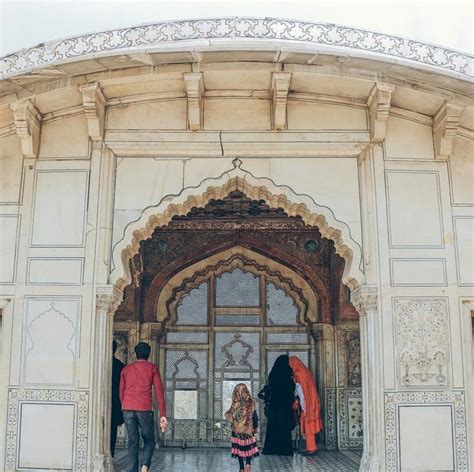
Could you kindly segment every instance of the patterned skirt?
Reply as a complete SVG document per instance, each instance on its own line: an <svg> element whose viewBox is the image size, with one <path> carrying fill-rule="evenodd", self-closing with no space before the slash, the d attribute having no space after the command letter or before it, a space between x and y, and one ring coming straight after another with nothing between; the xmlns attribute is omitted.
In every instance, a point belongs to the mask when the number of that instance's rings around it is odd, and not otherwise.
<svg viewBox="0 0 474 472"><path fill-rule="evenodd" d="M253 434L237 433L232 431L232 435L231 439L232 445L231 451L232 457L251 458L259 456L259 451L256 440Z"/></svg>

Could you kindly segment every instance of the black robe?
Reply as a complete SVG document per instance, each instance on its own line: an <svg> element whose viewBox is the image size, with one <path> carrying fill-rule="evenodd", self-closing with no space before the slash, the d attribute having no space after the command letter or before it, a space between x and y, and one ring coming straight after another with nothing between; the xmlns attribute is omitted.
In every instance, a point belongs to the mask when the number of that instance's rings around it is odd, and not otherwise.
<svg viewBox="0 0 474 472"><path fill-rule="evenodd" d="M269 455L293 455L293 449L291 436L291 432L296 424L293 409L295 385L292 376L292 371L289 365L289 355L281 355L276 360L268 379L266 395L265 413L268 419L265 438L264 447L262 453Z"/></svg>
<svg viewBox="0 0 474 472"><path fill-rule="evenodd" d="M112 394L111 415L111 419L112 427L120 425L124 423L121 405L119 394L120 382L120 377L121 371L124 367L124 364L114 356L113 358L112 375Z"/></svg>

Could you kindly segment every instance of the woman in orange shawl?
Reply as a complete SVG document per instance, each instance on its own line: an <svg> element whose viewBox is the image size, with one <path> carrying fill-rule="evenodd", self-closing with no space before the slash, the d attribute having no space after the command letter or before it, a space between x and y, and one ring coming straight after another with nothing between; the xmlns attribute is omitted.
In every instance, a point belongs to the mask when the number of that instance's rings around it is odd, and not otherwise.
<svg viewBox="0 0 474 472"><path fill-rule="evenodd" d="M322 430L323 425L320 414L320 401L315 381L310 371L299 358L291 355L289 363L294 375L294 381L301 387L302 393L304 398L300 399L302 410L300 420L300 430L305 435L306 441L306 454L311 454L317 451L315 435Z"/></svg>

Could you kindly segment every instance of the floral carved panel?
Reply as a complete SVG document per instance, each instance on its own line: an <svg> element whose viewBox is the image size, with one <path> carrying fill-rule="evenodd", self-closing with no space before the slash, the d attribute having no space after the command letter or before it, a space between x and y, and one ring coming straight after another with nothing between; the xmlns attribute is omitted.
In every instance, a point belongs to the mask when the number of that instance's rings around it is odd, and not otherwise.
<svg viewBox="0 0 474 472"><path fill-rule="evenodd" d="M361 365L360 342L360 336L358 324L352 323L337 326L336 336L337 350L337 383L338 387L358 388L361 387Z"/></svg>
<svg viewBox="0 0 474 472"><path fill-rule="evenodd" d="M360 388L354 389L338 389L337 408L338 444L338 448L342 450L349 449L361 449L363 444L362 396L362 392Z"/></svg>
<svg viewBox="0 0 474 472"><path fill-rule="evenodd" d="M398 350L399 383L403 387L420 387L433 386L444 387L449 385L449 335L447 302L443 299L395 299L394 308L396 327L396 337L395 344Z"/></svg>

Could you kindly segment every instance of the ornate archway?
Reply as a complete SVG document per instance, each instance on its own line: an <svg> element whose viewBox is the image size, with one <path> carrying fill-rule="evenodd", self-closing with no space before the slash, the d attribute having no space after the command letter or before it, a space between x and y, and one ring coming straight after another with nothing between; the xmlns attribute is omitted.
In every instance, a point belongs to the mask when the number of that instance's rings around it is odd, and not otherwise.
<svg viewBox="0 0 474 472"><path fill-rule="evenodd" d="M144 209L139 218L126 226L122 239L114 245L112 261L113 267L109 279L111 284L121 291L131 282L129 261L139 250L140 242L150 238L155 228L169 223L173 217L185 215L194 207L203 207L212 200L223 198L233 191L240 191L253 200L262 200L272 209L281 209L290 216L298 216L308 225L318 228L323 237L333 241L336 253L342 257L345 262L342 280L347 287L352 290L363 284L365 279L362 269L362 253L361 246L352 237L349 226L336 218L331 209L317 204L310 196L298 194L288 187L275 185L269 178L258 178L241 168L242 161L235 159L233 169L216 178L203 180L199 186L186 188L179 194L164 197L157 205Z"/></svg>
<svg viewBox="0 0 474 472"><path fill-rule="evenodd" d="M322 237L331 242L335 251L344 262L341 280L350 292L352 302L361 316L361 336L362 382L366 393L363 398L364 410L364 453L361 470L375 470L383 452L380 442L380 413L374 419L368 416L368 411L382 412L380 401L380 373L378 367L370 368L371 354L378 351L378 337L370 333L372 321L367 324L368 314L373 321L377 311L377 288L364 285L364 275L362 271L362 254L360 245L352 238L348 225L338 220L330 209L319 205L306 195L298 195L290 188L283 186L277 186L269 179L256 177L241 168L241 160L235 159L233 169L216 178L206 179L197 187L184 189L179 195L168 196L155 206L146 208L138 219L125 228L123 237L113 248L113 269L110 276L111 287L120 292L132 281L133 257L138 254L141 242L149 240L157 228L166 226L174 219L183 217L196 209L203 208L211 202L223 199L232 192L240 192L252 199L263 202L270 209L283 212L290 217L297 217L306 225L318 228ZM148 334L153 334L153 328L150 328Z"/></svg>

